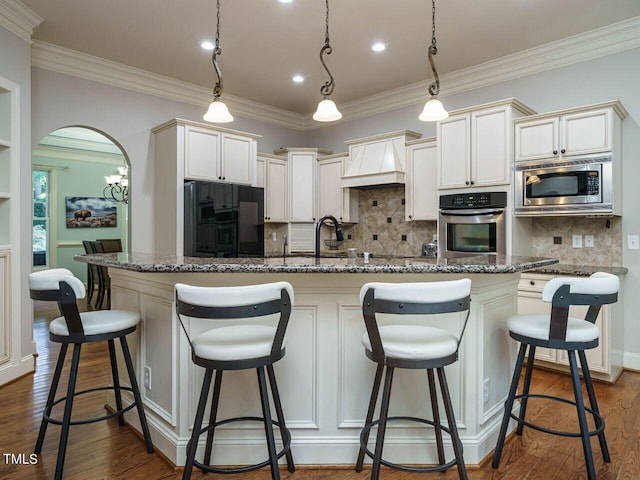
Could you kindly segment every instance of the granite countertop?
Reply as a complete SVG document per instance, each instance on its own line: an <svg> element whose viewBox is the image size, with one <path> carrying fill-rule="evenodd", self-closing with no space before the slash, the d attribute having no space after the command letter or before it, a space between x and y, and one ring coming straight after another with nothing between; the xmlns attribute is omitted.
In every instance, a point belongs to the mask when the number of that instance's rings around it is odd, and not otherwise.
<svg viewBox="0 0 640 480"><path fill-rule="evenodd" d="M543 266L529 272L530 273L538 273L559 275L568 276L577 276L586 277L596 272L604 272L613 274L619 276L623 276L628 272L628 268L624 267L612 267L588 265L575 265L558 263L558 264Z"/></svg>
<svg viewBox="0 0 640 480"><path fill-rule="evenodd" d="M378 257L370 259L369 263L364 263L362 258L355 259L328 257L295 256L263 258L202 258L120 252L100 254L75 255L74 259L81 262L140 272L178 273L183 272L252 273L441 273L513 273L526 271L558 263L558 259L537 257L477 256L452 259Z"/></svg>

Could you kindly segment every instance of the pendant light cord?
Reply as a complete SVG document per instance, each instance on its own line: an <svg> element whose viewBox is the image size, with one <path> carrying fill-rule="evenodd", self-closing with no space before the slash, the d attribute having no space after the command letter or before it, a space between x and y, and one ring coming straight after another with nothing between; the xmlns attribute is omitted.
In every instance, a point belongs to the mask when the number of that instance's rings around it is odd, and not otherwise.
<svg viewBox="0 0 640 480"><path fill-rule="evenodd" d="M440 87L438 74L436 70L435 65L433 58L438 52L436 43L435 26L435 0L432 0L432 37L431 44L428 49L428 58L429 62L434 78L434 82L429 86L428 90L431 96L436 97L439 93Z"/></svg>
<svg viewBox="0 0 640 480"><path fill-rule="evenodd" d="M329 77L329 81L325 82L320 91L324 98L328 97L333 93L335 86L334 78L331 73L324 60L323 55L328 55L332 53L332 47L330 46L329 31L329 0L326 0L325 34L325 41L323 46L320 51L320 60Z"/></svg>
<svg viewBox="0 0 640 480"><path fill-rule="evenodd" d="M215 85L213 89L213 95L215 100L219 99L222 93L223 87L223 81L221 72L217 62L217 55L221 55L220 40L220 0L217 0L217 22L216 31L215 42L212 54L212 61L218 80Z"/></svg>

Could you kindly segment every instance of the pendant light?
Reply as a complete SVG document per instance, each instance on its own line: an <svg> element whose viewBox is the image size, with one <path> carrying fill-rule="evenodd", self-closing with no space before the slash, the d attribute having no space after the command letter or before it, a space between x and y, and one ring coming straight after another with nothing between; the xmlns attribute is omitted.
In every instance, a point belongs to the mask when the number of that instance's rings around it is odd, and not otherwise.
<svg viewBox="0 0 640 480"><path fill-rule="evenodd" d="M435 27L435 0L432 0L432 40L428 50L428 57L430 66L433 73L434 81L430 86L428 90L431 96L430 100L426 102L423 110L419 117L420 121L438 121L448 118L449 114L444 108L442 104L437 98L440 88L439 77L435 67L433 57L438 52L436 44Z"/></svg>
<svg viewBox="0 0 640 480"><path fill-rule="evenodd" d="M223 90L223 82L222 75L217 62L217 55L221 55L220 40L220 0L217 0L217 25L215 42L212 54L212 61L218 80L213 89L213 100L209 106L208 110L203 117L203 120L214 123L226 123L231 122L235 119L230 113L227 107L220 98Z"/></svg>
<svg viewBox="0 0 640 480"><path fill-rule="evenodd" d="M329 98L335 87L335 82L324 60L323 55L330 55L332 52L332 47L330 46L329 33L329 0L326 0L326 20L325 41L323 46L320 51L320 59L323 66L329 76L329 80L320 89L323 99L319 103L316 111L313 116L314 120L322 122L329 122L339 120L343 116L338 110L336 104Z"/></svg>

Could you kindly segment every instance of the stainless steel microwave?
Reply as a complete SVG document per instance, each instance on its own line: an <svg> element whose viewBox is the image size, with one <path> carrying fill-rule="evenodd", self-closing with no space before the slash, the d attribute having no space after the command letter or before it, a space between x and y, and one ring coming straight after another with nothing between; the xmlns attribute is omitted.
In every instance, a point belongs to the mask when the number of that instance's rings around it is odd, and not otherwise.
<svg viewBox="0 0 640 480"><path fill-rule="evenodd" d="M581 158L560 162L516 165L515 195L516 199L515 214L523 216L545 214L554 215L589 214L609 214L613 212L613 189L612 156L602 156Z"/></svg>

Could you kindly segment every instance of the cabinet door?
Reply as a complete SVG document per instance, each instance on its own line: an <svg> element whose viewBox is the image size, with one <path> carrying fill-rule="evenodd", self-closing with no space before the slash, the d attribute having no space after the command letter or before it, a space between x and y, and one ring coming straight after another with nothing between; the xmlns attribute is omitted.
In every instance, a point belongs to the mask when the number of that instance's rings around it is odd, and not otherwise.
<svg viewBox="0 0 640 480"><path fill-rule="evenodd" d="M303 153L289 152L289 161L290 211L290 222L315 222L316 218L315 209L316 211L316 153Z"/></svg>
<svg viewBox="0 0 640 480"><path fill-rule="evenodd" d="M482 186L509 185L511 181L511 141L510 137L511 127L511 117L506 107L471 113L472 144L471 149L471 185L478 187Z"/></svg>
<svg viewBox="0 0 640 480"><path fill-rule="evenodd" d="M267 164L265 194L266 201L265 212L265 222L270 222L287 223L287 196L288 192L287 183L287 162L283 160L272 159L268 159Z"/></svg>
<svg viewBox="0 0 640 480"><path fill-rule="evenodd" d="M227 133L223 133L221 139L221 176L220 180L231 183L251 185L253 178L253 174L256 156L255 147L255 142L253 139L237 135Z"/></svg>
<svg viewBox="0 0 640 480"><path fill-rule="evenodd" d="M407 150L407 156L405 192L406 205L405 210L405 217L406 221L421 220L436 220L438 216L438 200L436 180L437 164L437 145L434 141L410 146Z"/></svg>
<svg viewBox="0 0 640 480"><path fill-rule="evenodd" d="M470 115L460 115L451 117L438 123L437 128L437 132L438 144L437 148L438 154L438 189L464 188L470 186Z"/></svg>
<svg viewBox="0 0 640 480"><path fill-rule="evenodd" d="M515 124L515 161L525 161L552 157L558 155L558 143L559 121L557 117L520 122Z"/></svg>
<svg viewBox="0 0 640 480"><path fill-rule="evenodd" d="M254 187L265 188L266 184L266 170L267 158L257 157L256 162L256 173Z"/></svg>
<svg viewBox="0 0 640 480"><path fill-rule="evenodd" d="M184 179L212 181L219 181L221 174L219 167L220 132L218 132L192 126L185 126L185 164Z"/></svg>
<svg viewBox="0 0 640 480"><path fill-rule="evenodd" d="M9 313L10 290L11 282L9 276L9 265L10 255L8 251L0 251L0 365L7 362L11 359L11 332L10 323L11 319Z"/></svg>
<svg viewBox="0 0 640 480"><path fill-rule="evenodd" d="M585 351L588 365L590 370L595 372L610 373L609 368L610 363L609 360L609 325L610 307L606 305L601 308L601 310L596 320L596 324L600 329L600 335L598 347L591 349ZM572 317L584 319L588 309L588 306L571 306L569 314ZM569 365L568 358L566 351L558 351L558 363ZM579 364L578 358L576 354L576 358Z"/></svg>
<svg viewBox="0 0 640 480"><path fill-rule="evenodd" d="M551 304L542 301L540 292L536 291L525 291L519 290L518 295L518 314L541 314L550 315L551 309ZM540 347L536 348L535 359L550 362L556 362L556 350Z"/></svg>
<svg viewBox="0 0 640 480"><path fill-rule="evenodd" d="M318 162L318 217L322 217L326 215L332 215L342 222L343 212L343 190L341 186L341 181L343 166L341 157L337 159L324 160Z"/></svg>
<svg viewBox="0 0 640 480"><path fill-rule="evenodd" d="M578 113L561 117L560 122L561 132L563 132L563 136L560 147L566 150L566 155L586 154L607 151L612 149L612 114L611 109L604 109L587 112Z"/></svg>

